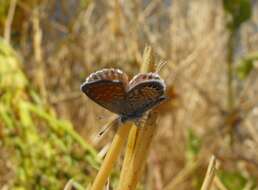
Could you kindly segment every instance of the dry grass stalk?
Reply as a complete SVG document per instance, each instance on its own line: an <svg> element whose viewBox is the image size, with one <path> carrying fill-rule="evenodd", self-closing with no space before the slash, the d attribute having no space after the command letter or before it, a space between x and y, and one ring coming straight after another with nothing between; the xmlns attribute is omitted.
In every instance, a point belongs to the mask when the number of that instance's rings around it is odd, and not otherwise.
<svg viewBox="0 0 258 190"><path fill-rule="evenodd" d="M142 73L149 72L154 72L155 70L155 60L151 47L147 46L144 51L143 58L143 64L141 66L141 71Z"/></svg>
<svg viewBox="0 0 258 190"><path fill-rule="evenodd" d="M134 131L130 134L135 134L135 136L133 135L128 136L133 139L135 139L134 143L136 143L132 147L128 144L128 152L131 152L125 155L130 157L126 158L128 163L124 162L123 168L122 173L123 174L120 180L119 188L117 189L122 190L131 190L135 189L140 178L141 173L145 165L146 159L148 154L151 141L155 132L156 126L156 122L155 122L157 117L155 113L150 113L152 114L149 114L148 120L145 125L145 126L136 129L136 133ZM131 142L133 141L132 139Z"/></svg>
<svg viewBox="0 0 258 190"><path fill-rule="evenodd" d="M129 169L130 161L131 163L131 159L133 156L133 152L135 151L133 151L135 147L135 143L137 134L138 131L136 126L134 125L133 125L130 131L128 140L127 145L127 147L123 163L123 167L120 174L120 183L125 180L125 178L127 175Z"/></svg>
<svg viewBox="0 0 258 190"><path fill-rule="evenodd" d="M103 189L108 177L110 174L112 170L112 168L120 153L123 145L126 139L129 132L129 130L131 127L131 123L129 122L127 123L126 123L121 126L119 126L115 136L113 140L110 148L105 158L97 175L95 179L91 188L91 190L98 190ZM116 124L120 124L118 120L118 118Z"/></svg>
<svg viewBox="0 0 258 190"><path fill-rule="evenodd" d="M64 190L71 190L73 186L73 181L71 178L66 184L64 188Z"/></svg>
<svg viewBox="0 0 258 190"><path fill-rule="evenodd" d="M213 180L215 176L216 166L216 160L215 156L212 156L209 162L209 164L205 177L204 181L202 185L201 190L209 190L211 188Z"/></svg>
<svg viewBox="0 0 258 190"><path fill-rule="evenodd" d="M35 61L37 66L38 66L38 70L36 74L35 73L37 84L39 87L41 95L45 98L47 94L46 92L45 81L45 71L43 59L42 46L42 30L40 26L40 16L39 9L40 8L36 7L33 10L33 16L32 21L34 34L33 38L34 56Z"/></svg>
<svg viewBox="0 0 258 190"><path fill-rule="evenodd" d="M216 176L214 178L214 183L216 187L220 190L228 190L219 178L220 177Z"/></svg>
<svg viewBox="0 0 258 190"><path fill-rule="evenodd" d="M176 177L163 189L166 190L172 190L177 189L179 184L183 182L195 172L193 171L196 171L200 165L201 165L202 161L200 158L199 160L195 162L188 165L180 171Z"/></svg>
<svg viewBox="0 0 258 190"><path fill-rule="evenodd" d="M10 6L8 11L8 15L6 20L5 22L4 37L4 38L7 42L8 43L10 42L11 30L12 23L15 12L16 5L17 1L15 0L11 0L10 2Z"/></svg>
<svg viewBox="0 0 258 190"><path fill-rule="evenodd" d="M131 190L135 189L140 178L141 173L145 164L146 160L149 150L150 144L157 127L156 122L157 116L155 112L153 112L145 116L147 119L142 126L138 127L132 127L129 137L124 161L121 173L118 189L121 190ZM151 48L147 47L144 52L143 60L143 64L141 68L141 72L148 72L154 70L154 59Z"/></svg>
<svg viewBox="0 0 258 190"><path fill-rule="evenodd" d="M112 33L116 36L121 36L123 32L122 32L121 28L122 20L122 10L121 10L122 8L120 2L117 0L115 0L115 1L111 3L112 9L113 7L112 15L110 15L110 25Z"/></svg>

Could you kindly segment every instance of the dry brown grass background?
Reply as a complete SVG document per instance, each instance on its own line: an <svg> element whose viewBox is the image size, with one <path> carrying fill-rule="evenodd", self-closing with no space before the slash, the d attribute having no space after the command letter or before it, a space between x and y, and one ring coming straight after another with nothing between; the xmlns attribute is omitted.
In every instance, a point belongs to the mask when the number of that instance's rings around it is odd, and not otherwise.
<svg viewBox="0 0 258 190"><path fill-rule="evenodd" d="M159 127L153 140L150 153L147 160L147 165L142 178L142 189L195 189L203 178L210 158L214 154L218 159L220 170L240 174L246 179L245 189L254 189L254 184L258 178L258 114L256 105L258 90L256 65L245 80L241 80L234 74L232 81L233 95L229 98L228 73L228 47L230 32L226 26L229 19L223 8L223 2L210 0L176 1L163 1L159 0L145 1L120 1L116 0L108 1L46 1L38 2L17 0L14 17L11 28L11 42L24 61L23 68L33 87L37 89L44 102L55 109L59 118L71 121L80 135L90 144L99 151L104 149L111 141L114 133L110 131L102 138L96 138L101 128L113 115L85 97L79 90L81 84L90 73L100 69L112 67L122 69L131 77L138 73L142 59L142 54L145 46L150 45L155 53L156 60L167 62L160 74L168 86L168 93L173 99L161 107L158 122ZM252 18L242 24L236 35L234 47L233 65L234 69L242 57L258 53L258 2L252 1ZM216 178L213 189L231 189L225 184L221 187L223 181L221 173L220 178ZM232 184L237 182L231 179Z"/></svg>

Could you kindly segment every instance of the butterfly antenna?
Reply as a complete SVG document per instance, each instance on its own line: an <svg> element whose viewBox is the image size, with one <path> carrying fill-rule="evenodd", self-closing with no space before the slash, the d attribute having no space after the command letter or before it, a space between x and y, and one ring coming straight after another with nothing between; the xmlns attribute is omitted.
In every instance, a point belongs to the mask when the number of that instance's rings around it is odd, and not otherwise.
<svg viewBox="0 0 258 190"><path fill-rule="evenodd" d="M114 118L116 119L112 119L109 123L105 125L103 129L98 133L99 138L100 137L108 131L111 127L116 126L115 124L116 124L119 118Z"/></svg>
<svg viewBox="0 0 258 190"><path fill-rule="evenodd" d="M162 68L167 64L167 61L161 61L157 64L156 69L156 71L154 72L159 73Z"/></svg>

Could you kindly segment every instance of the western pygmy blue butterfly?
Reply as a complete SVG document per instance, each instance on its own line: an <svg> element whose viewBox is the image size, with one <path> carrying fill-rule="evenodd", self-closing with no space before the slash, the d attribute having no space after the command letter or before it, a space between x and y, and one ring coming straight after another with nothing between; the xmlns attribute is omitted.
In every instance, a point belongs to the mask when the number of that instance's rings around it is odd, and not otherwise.
<svg viewBox="0 0 258 190"><path fill-rule="evenodd" d="M81 86L81 90L91 99L98 104L102 106L110 111L119 115L122 122L129 120L135 120L141 118L144 113L160 103L161 102L166 99L164 94L165 90L165 84L164 82L157 73L153 73L139 74L135 76L129 82L128 77L125 73L118 69L114 69L103 69L91 74Z"/></svg>

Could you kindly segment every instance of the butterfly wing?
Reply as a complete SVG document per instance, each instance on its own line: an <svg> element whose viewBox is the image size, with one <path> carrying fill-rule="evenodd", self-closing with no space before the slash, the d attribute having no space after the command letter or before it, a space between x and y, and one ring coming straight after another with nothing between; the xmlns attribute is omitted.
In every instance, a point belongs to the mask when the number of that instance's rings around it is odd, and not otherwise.
<svg viewBox="0 0 258 190"><path fill-rule="evenodd" d="M126 90L128 81L127 79L127 75L121 71L116 69L104 69L102 70L97 72L90 75L86 80L81 86L81 90L91 99L98 104L102 106L112 112L119 114L125 111L123 105L125 101L126 95Z"/></svg>
<svg viewBox="0 0 258 190"><path fill-rule="evenodd" d="M82 85L81 90L91 99L98 104L102 106L112 112L119 114L124 111L123 110L122 105L125 100L125 93L123 83L119 81L99 80L98 81L94 81L89 83L86 83Z"/></svg>
<svg viewBox="0 0 258 190"><path fill-rule="evenodd" d="M148 73L146 74L140 74L132 79L129 84L129 90L127 94L127 111L128 115L141 115L146 111L152 108L156 105L158 104L165 99L164 93L165 91L165 85L164 83L156 73Z"/></svg>

